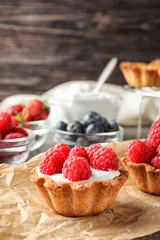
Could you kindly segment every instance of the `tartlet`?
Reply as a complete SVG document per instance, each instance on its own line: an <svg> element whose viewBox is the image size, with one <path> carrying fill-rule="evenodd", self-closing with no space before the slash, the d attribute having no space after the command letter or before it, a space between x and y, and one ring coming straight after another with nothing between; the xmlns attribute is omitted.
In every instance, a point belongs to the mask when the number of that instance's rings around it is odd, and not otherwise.
<svg viewBox="0 0 160 240"><path fill-rule="evenodd" d="M152 166L150 164L144 163L136 163L132 162L126 154L121 160L124 165L128 171L132 179L139 189L143 191L151 194L160 195L160 169L156 169Z"/></svg>
<svg viewBox="0 0 160 240"><path fill-rule="evenodd" d="M49 207L59 214L66 216L82 216L95 215L100 213L109 207L110 207L122 186L126 181L128 177L128 171L121 168L119 169L120 175L116 177L110 181L93 181L82 184L78 182L63 182L57 183L52 180L52 178L39 176L35 167L32 171L31 180L36 186L45 201ZM43 155L42 153L38 158L41 160Z"/></svg>
<svg viewBox="0 0 160 240"><path fill-rule="evenodd" d="M152 61L149 64L141 62L123 62L120 64L120 68L127 83L131 86L136 88L145 87L150 87L154 86L156 87L160 87L160 59L156 59Z"/></svg>

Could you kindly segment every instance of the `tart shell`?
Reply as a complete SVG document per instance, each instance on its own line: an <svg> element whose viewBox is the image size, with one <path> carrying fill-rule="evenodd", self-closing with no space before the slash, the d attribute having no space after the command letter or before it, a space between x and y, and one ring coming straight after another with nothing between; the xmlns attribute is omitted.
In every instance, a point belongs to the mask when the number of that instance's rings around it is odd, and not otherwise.
<svg viewBox="0 0 160 240"><path fill-rule="evenodd" d="M150 87L154 86L156 87L160 87L160 59L156 59L148 64L144 63L136 62L123 62L120 64L120 68L127 83L131 86L136 88L145 87Z"/></svg>
<svg viewBox="0 0 160 240"><path fill-rule="evenodd" d="M80 216L95 215L101 212L110 207L112 203L117 195L120 189L127 179L128 177L128 172L120 167L120 175L112 180L110 181L95 181L82 184L74 182L67 182L55 183L51 178L47 177L39 177L36 168L32 170L31 181L34 183L49 207L56 211L56 212L65 216Z"/></svg>
<svg viewBox="0 0 160 240"><path fill-rule="evenodd" d="M131 161L130 160L127 155L121 159L122 162L128 171L135 184L136 184L139 189L143 191L151 194L160 195L160 169L156 169L150 165L146 163L135 163Z"/></svg>

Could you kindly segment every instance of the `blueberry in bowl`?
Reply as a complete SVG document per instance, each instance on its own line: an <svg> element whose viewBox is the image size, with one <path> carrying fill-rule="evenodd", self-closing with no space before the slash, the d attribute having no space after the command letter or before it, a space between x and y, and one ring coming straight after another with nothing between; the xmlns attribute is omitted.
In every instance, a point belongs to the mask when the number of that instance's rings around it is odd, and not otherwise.
<svg viewBox="0 0 160 240"><path fill-rule="evenodd" d="M119 127L116 121L115 120L111 120L109 121L108 122L108 132L118 131Z"/></svg>
<svg viewBox="0 0 160 240"><path fill-rule="evenodd" d="M84 126L86 127L93 123L97 122L101 122L101 117L98 113L94 112L89 112L82 118Z"/></svg>
<svg viewBox="0 0 160 240"><path fill-rule="evenodd" d="M66 129L68 132L77 133L84 133L84 128L82 124L78 121L74 121L69 123L68 124L66 128Z"/></svg>
<svg viewBox="0 0 160 240"><path fill-rule="evenodd" d="M58 123L57 121L56 128L60 130L64 130L65 132L67 125L68 124L62 121L59 121Z"/></svg>
<svg viewBox="0 0 160 240"><path fill-rule="evenodd" d="M118 142L123 140L123 128L117 124L118 123L114 120L107 120L107 119L96 112L91 112L91 111L87 113L82 118L68 123L62 121L58 122L57 123L55 128L53 128L54 140L55 144L60 142L64 142L71 146L73 146L77 144L81 146L88 146L92 144L98 143L103 144L113 141L114 142Z"/></svg>

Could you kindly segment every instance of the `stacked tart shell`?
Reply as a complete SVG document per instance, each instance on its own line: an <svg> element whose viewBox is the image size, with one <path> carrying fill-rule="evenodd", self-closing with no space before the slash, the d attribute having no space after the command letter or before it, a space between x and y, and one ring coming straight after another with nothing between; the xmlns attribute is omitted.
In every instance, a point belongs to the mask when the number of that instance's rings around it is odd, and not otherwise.
<svg viewBox="0 0 160 240"><path fill-rule="evenodd" d="M49 177L39 177L36 168L32 170L31 181L34 183L49 207L56 211L58 213L67 216L79 216L94 215L99 213L110 207L112 203L117 195L120 189L127 179L128 177L128 172L120 167L120 175L112 180L110 181L96 181L90 182L83 184L76 182L66 182L56 183Z"/></svg>
<svg viewBox="0 0 160 240"><path fill-rule="evenodd" d="M149 64L141 62L123 62L120 64L120 68L122 72L127 83L131 86L136 88L145 87L151 87L155 86L156 87L160 87L160 59L158 59L151 61Z"/></svg>

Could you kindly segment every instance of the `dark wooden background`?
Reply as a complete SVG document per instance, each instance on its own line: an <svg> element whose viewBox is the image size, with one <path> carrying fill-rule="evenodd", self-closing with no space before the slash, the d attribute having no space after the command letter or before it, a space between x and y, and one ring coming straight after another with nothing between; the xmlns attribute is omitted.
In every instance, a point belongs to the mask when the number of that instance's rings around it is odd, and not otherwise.
<svg viewBox="0 0 160 240"><path fill-rule="evenodd" d="M117 56L120 62L125 60L136 61L149 61L152 59L160 57L160 0L136 0L132 1L126 0L46 0L0 0L0 100L7 96L18 93L36 93L40 94L49 89L63 82L76 79L81 80L91 79L96 80L107 62L112 57ZM123 85L125 82L118 66L109 82Z"/></svg>

